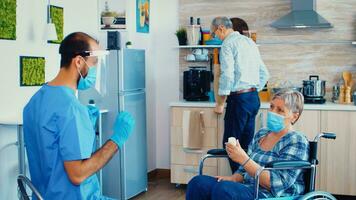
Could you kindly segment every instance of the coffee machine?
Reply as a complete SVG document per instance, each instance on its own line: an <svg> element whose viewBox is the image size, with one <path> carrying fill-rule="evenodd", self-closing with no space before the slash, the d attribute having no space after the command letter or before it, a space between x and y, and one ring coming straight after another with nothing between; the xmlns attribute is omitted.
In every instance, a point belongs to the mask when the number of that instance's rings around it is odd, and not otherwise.
<svg viewBox="0 0 356 200"><path fill-rule="evenodd" d="M189 67L189 70L183 72L183 98L187 101L208 101L209 99L208 93L210 90L211 74L212 73L205 68L207 67Z"/></svg>

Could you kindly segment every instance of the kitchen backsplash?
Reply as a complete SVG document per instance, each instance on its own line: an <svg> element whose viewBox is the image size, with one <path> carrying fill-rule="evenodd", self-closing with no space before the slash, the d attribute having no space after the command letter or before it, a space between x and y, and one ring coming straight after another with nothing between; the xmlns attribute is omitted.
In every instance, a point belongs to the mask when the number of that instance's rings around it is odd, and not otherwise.
<svg viewBox="0 0 356 200"><path fill-rule="evenodd" d="M201 18L203 27L208 28L212 19L217 16L239 17L245 19L251 29L257 30L257 42L261 44L259 47L262 57L271 74L270 83L274 83L278 80L289 80L294 84L302 86L302 80L308 79L309 75L314 74L319 75L321 79L326 81L326 98L330 100L332 86L338 83L342 71L351 71L356 81L356 47L351 45L351 41L356 39L356 19L352 8L356 7L356 1L342 0L337 1L317 0L317 11L335 26L331 29L295 30L277 30L268 25L281 16L289 12L291 2L283 0L265 0L257 1L241 0L237 1L233 0L210 1L204 0L180 0L180 24L183 26L188 24L190 16ZM205 65L209 68L209 63L194 63L185 61L183 57L191 51L187 49L180 49L180 72L185 71L189 66L200 65ZM180 73L180 89L182 92L182 73Z"/></svg>

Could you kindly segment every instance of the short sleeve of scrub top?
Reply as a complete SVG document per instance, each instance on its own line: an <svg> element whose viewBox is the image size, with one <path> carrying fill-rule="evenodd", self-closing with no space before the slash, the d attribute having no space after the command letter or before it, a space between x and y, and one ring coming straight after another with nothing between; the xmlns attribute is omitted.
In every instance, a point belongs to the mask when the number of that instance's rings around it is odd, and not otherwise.
<svg viewBox="0 0 356 200"><path fill-rule="evenodd" d="M58 130L60 130L59 135L59 147L60 153L64 161L68 161L86 159L90 157L93 151L93 143L95 136L94 130L89 117L87 109L81 104L72 103L66 112L59 116Z"/></svg>

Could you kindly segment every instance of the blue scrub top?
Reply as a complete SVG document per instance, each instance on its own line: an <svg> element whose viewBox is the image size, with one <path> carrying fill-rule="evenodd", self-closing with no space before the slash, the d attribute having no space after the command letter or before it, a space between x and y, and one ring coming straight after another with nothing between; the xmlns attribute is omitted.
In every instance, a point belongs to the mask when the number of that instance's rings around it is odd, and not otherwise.
<svg viewBox="0 0 356 200"><path fill-rule="evenodd" d="M99 183L96 174L88 178L79 185L74 185L69 179L64 167L64 161L69 161L86 159L90 157L94 150L95 140L95 131L89 117L87 108L78 101L73 90L65 86L50 86L45 84L31 99L24 109L23 114L23 124L24 136L29 164L31 179L34 185L45 199L107 199L100 195Z"/></svg>

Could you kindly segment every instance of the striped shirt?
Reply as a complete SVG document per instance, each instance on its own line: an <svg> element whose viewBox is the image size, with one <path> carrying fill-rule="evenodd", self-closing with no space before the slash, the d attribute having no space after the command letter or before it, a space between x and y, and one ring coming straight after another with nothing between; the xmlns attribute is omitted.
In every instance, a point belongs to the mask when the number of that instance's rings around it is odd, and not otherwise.
<svg viewBox="0 0 356 200"><path fill-rule="evenodd" d="M264 166L273 161L291 160L302 160L307 161L309 156L309 143L306 137L302 133L294 131L290 131L280 139L270 151L264 151L260 146L260 139L272 133L266 129L261 129L255 134L254 138L249 147L248 154L252 160L253 160L261 166ZM302 170L272 170L270 173L270 181L271 189L269 192L267 189L260 187L260 195L270 198L271 197L281 197L299 195L304 193L304 182ZM241 166L235 173L241 174L244 178L244 184L250 187L254 187L254 177L251 177Z"/></svg>

